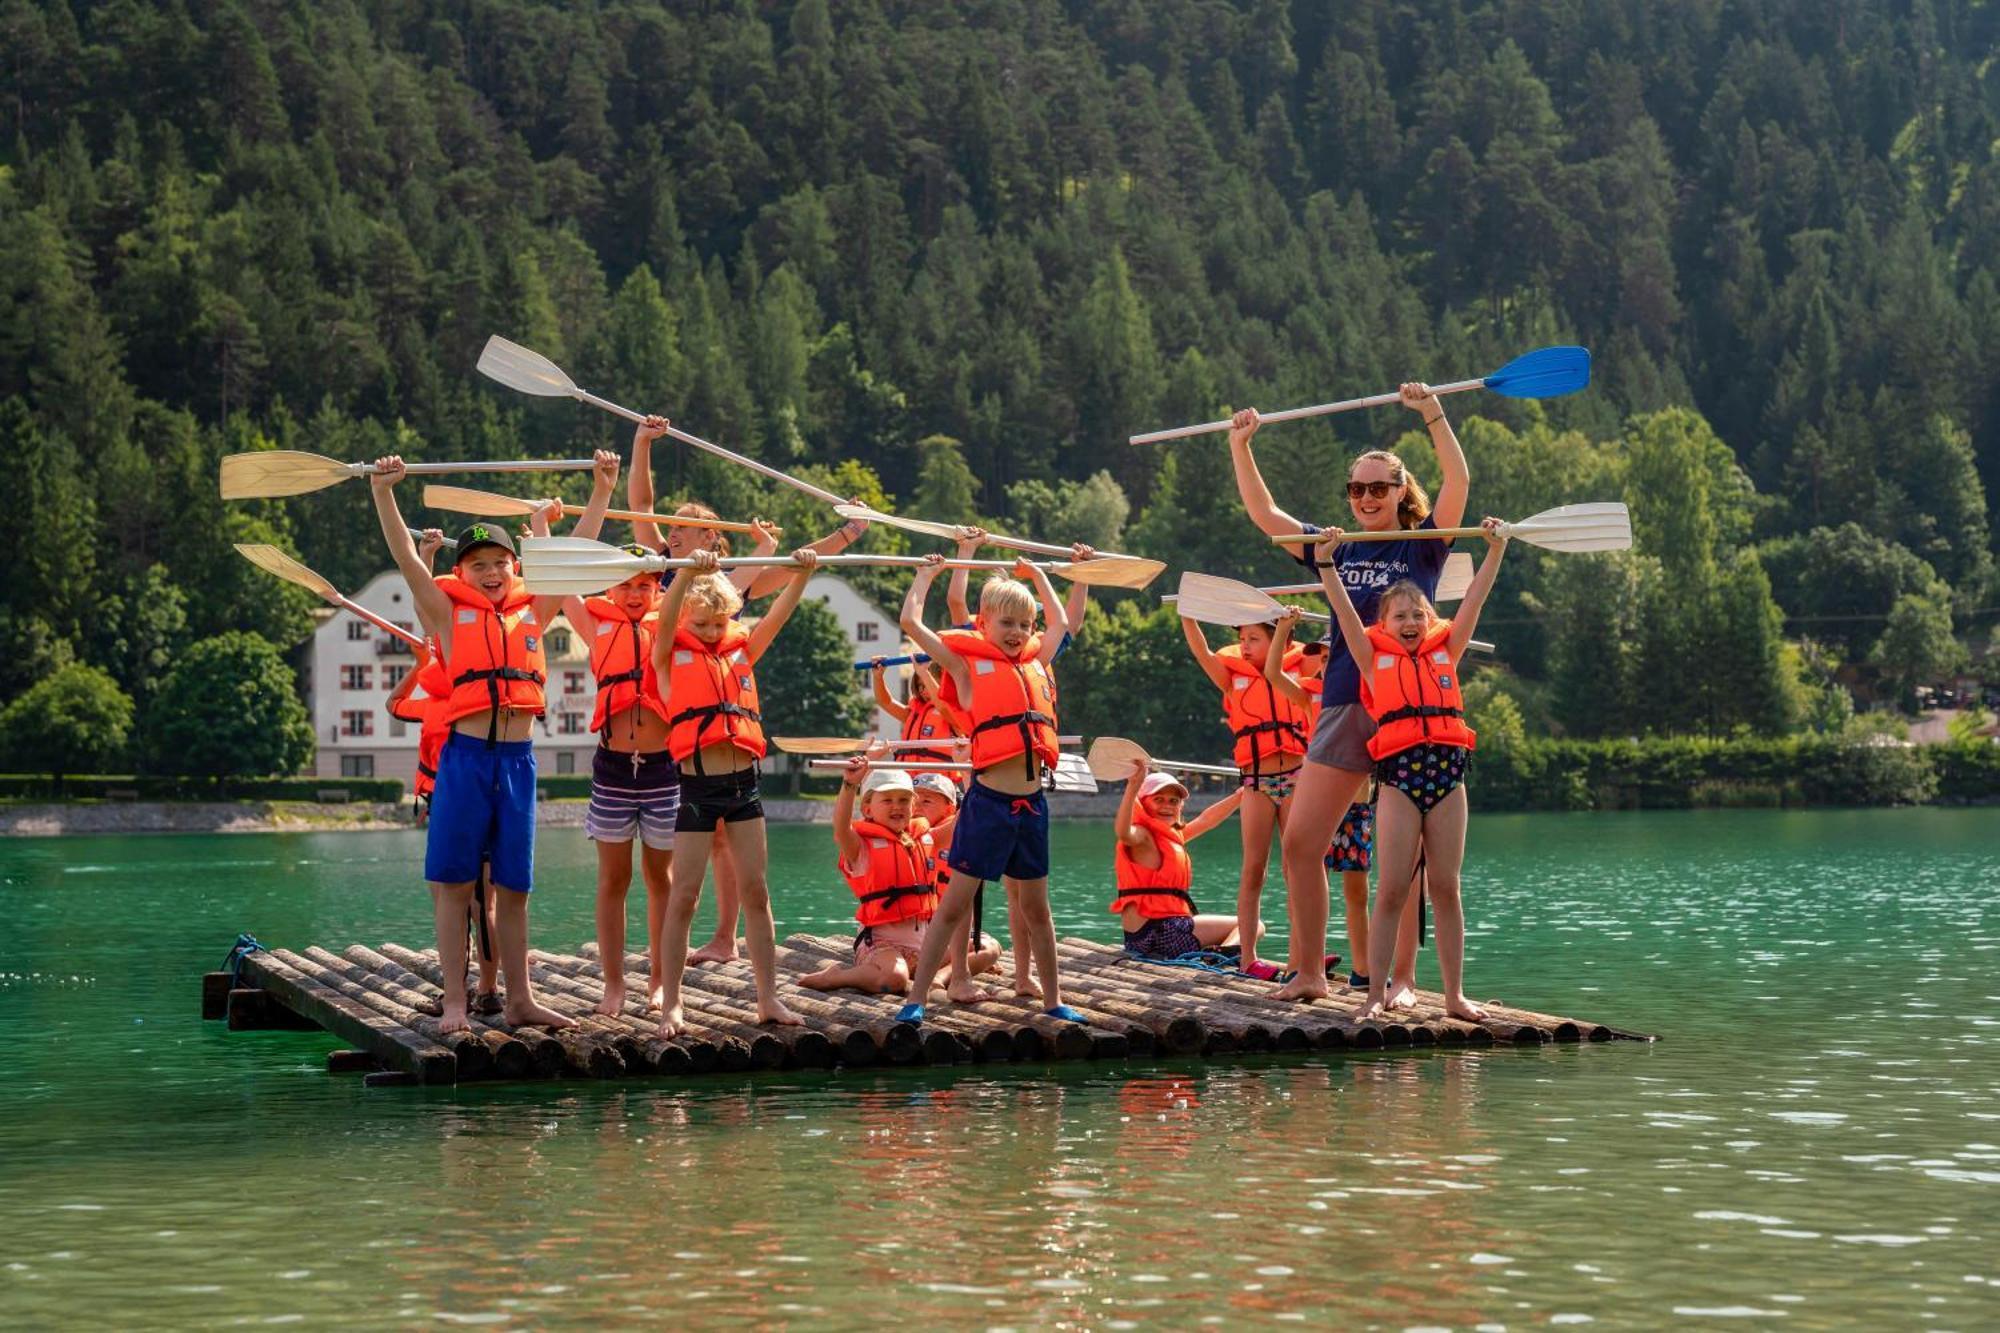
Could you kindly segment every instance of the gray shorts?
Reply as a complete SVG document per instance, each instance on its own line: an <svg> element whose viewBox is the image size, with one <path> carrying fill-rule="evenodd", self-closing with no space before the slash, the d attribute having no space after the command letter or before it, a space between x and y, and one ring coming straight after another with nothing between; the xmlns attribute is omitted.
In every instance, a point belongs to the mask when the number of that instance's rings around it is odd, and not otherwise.
<svg viewBox="0 0 2000 1333"><path fill-rule="evenodd" d="M1377 729L1375 722L1358 702L1323 707L1307 751L1307 761L1351 772L1366 773L1372 770L1374 761L1367 748L1368 742Z"/></svg>

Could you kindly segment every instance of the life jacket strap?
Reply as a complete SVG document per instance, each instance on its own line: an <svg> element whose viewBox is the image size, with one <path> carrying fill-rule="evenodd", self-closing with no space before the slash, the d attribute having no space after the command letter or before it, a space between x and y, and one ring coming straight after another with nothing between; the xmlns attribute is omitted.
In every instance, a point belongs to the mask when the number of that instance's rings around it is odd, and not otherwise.
<svg viewBox="0 0 2000 1333"><path fill-rule="evenodd" d="M1401 720L1405 720L1413 718L1424 719L1439 717L1461 718L1465 715L1463 709L1434 705L1407 705L1402 707L1388 711L1376 719L1378 726Z"/></svg>
<svg viewBox="0 0 2000 1333"><path fill-rule="evenodd" d="M706 728L708 720L721 716L738 716L761 724L761 713L727 701L684 709L669 719L668 725L670 730L689 720L698 719L694 748L695 770L698 775L706 773L701 758L701 734Z"/></svg>
<svg viewBox="0 0 2000 1333"><path fill-rule="evenodd" d="M935 884L918 884L916 885L900 885L859 895L857 900L862 903L883 902L890 902L902 897L935 893Z"/></svg>
<svg viewBox="0 0 2000 1333"><path fill-rule="evenodd" d="M1125 905L1127 900L1149 895L1174 897L1182 900L1188 905L1191 915L1194 907L1194 901L1189 891L1176 888L1157 887L1155 888L1133 888L1120 890L1112 905L1114 909L1121 908Z"/></svg>

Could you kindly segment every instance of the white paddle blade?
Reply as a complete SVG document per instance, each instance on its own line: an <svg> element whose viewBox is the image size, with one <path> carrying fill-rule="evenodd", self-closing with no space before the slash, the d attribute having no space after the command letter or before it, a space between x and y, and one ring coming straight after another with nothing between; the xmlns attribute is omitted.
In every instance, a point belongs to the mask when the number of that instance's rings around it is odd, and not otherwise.
<svg viewBox="0 0 2000 1333"><path fill-rule="evenodd" d="M521 543L522 578L530 593L547 596L592 595L634 576L657 568L658 557L635 556L609 544L576 537L526 538Z"/></svg>
<svg viewBox="0 0 2000 1333"><path fill-rule="evenodd" d="M1505 527L1507 535L1545 549L1566 552L1596 552L1631 549L1630 514L1625 505L1616 503L1594 503L1561 507L1546 511Z"/></svg>
<svg viewBox="0 0 2000 1333"><path fill-rule="evenodd" d="M555 364L532 350L495 335L490 337L477 363L477 371L520 392L540 396L573 397L577 391L575 383Z"/></svg>
<svg viewBox="0 0 2000 1333"><path fill-rule="evenodd" d="M333 585L323 577L274 546L263 544L234 543L234 549L245 558L270 574L305 588L322 598L331 601L336 600L341 596Z"/></svg>
<svg viewBox="0 0 2000 1333"><path fill-rule="evenodd" d="M1440 575L1433 601L1439 603L1462 600L1468 590L1475 572L1473 563L1469 553L1455 552L1448 556Z"/></svg>
<svg viewBox="0 0 2000 1333"><path fill-rule="evenodd" d="M864 505L843 502L832 507L842 518L855 519L870 523L878 523L908 531L934 536L956 542L964 535L964 529L956 525L883 513Z"/></svg>
<svg viewBox="0 0 2000 1333"><path fill-rule="evenodd" d="M426 507L456 513L487 517L527 516L534 511L535 502L464 488L439 485L426 485L422 492L422 502Z"/></svg>
<svg viewBox="0 0 2000 1333"><path fill-rule="evenodd" d="M1087 764L1092 774L1101 782L1120 782L1128 780L1134 772L1138 761L1150 759L1147 752L1136 742L1124 737L1100 736L1093 741L1087 753Z"/></svg>
<svg viewBox="0 0 2000 1333"><path fill-rule="evenodd" d="M1178 614L1187 618L1232 628L1247 625L1276 622L1288 608L1254 587L1236 580L1188 571L1182 575L1176 606ZM1321 613L1305 612L1302 618L1315 623L1327 623L1331 618Z"/></svg>
<svg viewBox="0 0 2000 1333"><path fill-rule="evenodd" d="M224 499L273 498L313 492L361 474L352 466L330 458L305 452L278 450L227 455L220 461L220 495Z"/></svg>
<svg viewBox="0 0 2000 1333"><path fill-rule="evenodd" d="M1097 781L1084 757L1073 753L1060 754L1058 763L1052 774L1051 786L1054 791L1065 793L1094 794L1099 790Z"/></svg>
<svg viewBox="0 0 2000 1333"><path fill-rule="evenodd" d="M1165 569L1165 563L1155 560L1129 556L1101 556L1087 561L1061 563L1051 566L1052 572L1073 582L1095 587L1111 587L1138 591L1151 585Z"/></svg>

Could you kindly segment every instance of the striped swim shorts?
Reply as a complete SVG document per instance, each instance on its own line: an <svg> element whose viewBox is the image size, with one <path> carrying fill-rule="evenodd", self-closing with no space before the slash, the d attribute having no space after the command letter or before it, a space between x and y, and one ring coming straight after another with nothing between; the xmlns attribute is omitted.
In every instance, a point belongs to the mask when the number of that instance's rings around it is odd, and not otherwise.
<svg viewBox="0 0 2000 1333"><path fill-rule="evenodd" d="M636 753L620 752L601 745L594 754L590 797L584 825L587 838L600 842L628 843L637 835L648 849L671 850L680 802L679 777L668 752Z"/></svg>

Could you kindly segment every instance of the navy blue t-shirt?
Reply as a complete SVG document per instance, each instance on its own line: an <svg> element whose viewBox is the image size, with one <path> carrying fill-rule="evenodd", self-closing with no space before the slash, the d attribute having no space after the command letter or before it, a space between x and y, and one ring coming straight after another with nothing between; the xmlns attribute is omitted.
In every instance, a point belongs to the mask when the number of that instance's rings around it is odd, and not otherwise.
<svg viewBox="0 0 2000 1333"><path fill-rule="evenodd" d="M1334 562L1355 608L1365 623L1372 623L1376 617L1381 594L1398 581L1414 581L1433 600L1451 542L1434 539L1407 539L1398 541L1343 543L1335 549ZM1322 704L1328 707L1359 702L1359 672L1336 625L1328 640L1328 657L1322 690ZM1313 546L1298 547L1294 557L1317 578ZM1438 525L1429 515L1418 525L1420 529L1433 529ZM1301 531L1314 535L1323 529L1308 523L1301 523Z"/></svg>

